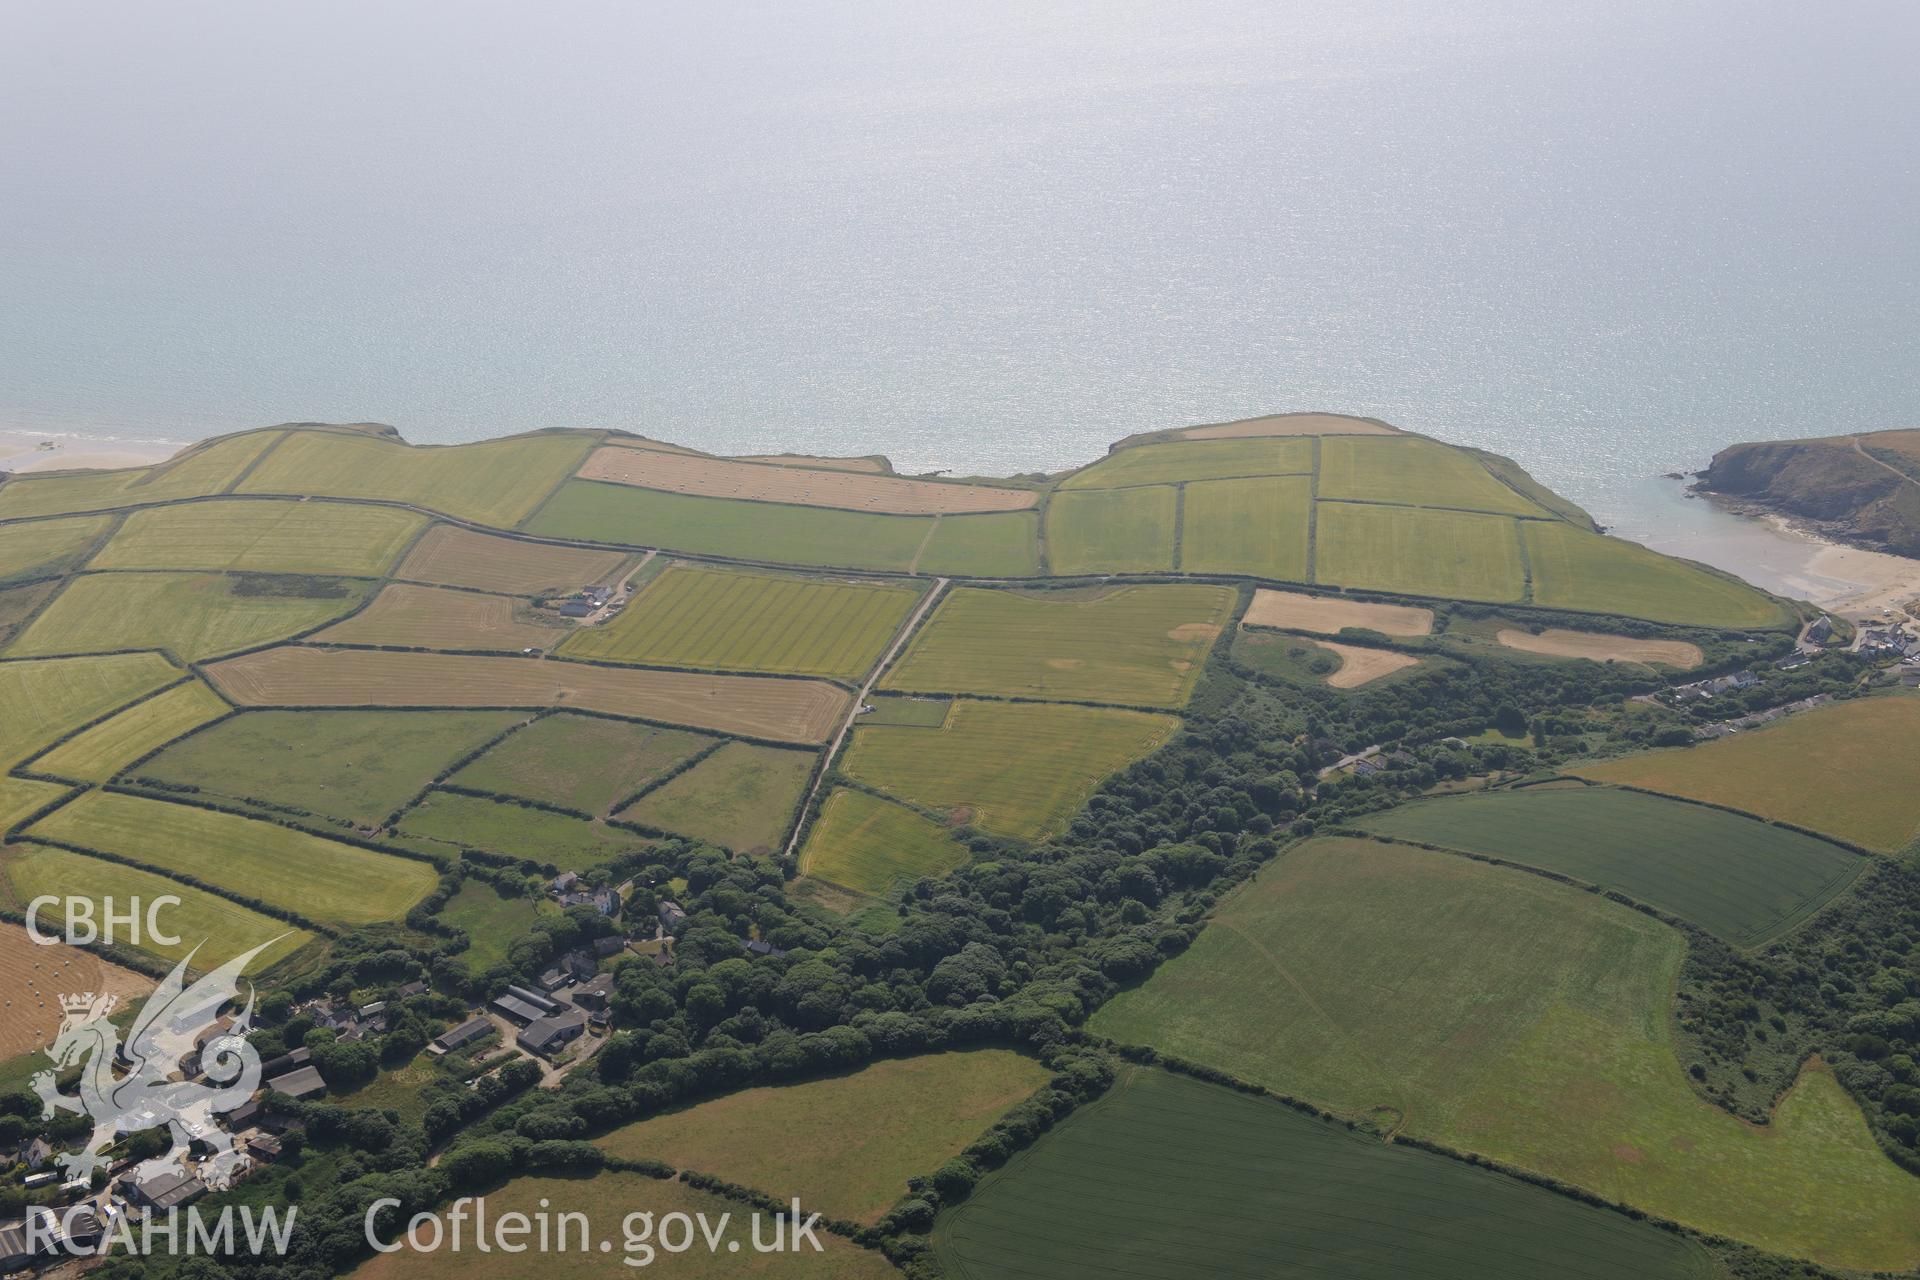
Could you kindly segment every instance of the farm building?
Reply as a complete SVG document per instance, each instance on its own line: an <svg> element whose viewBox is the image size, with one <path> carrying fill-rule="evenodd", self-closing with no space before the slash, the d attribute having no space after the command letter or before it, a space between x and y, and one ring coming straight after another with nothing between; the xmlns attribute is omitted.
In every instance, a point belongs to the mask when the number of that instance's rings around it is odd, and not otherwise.
<svg viewBox="0 0 1920 1280"><path fill-rule="evenodd" d="M594 940L592 950L596 958L604 959L618 954L627 949L627 940L624 936L616 934Z"/></svg>
<svg viewBox="0 0 1920 1280"><path fill-rule="evenodd" d="M283 1143L275 1136L262 1134L249 1139L246 1145L248 1153L256 1160L263 1163L270 1163L278 1160L284 1151Z"/></svg>
<svg viewBox="0 0 1920 1280"><path fill-rule="evenodd" d="M686 913L677 903L670 901L663 901L658 908L658 918L662 929L670 932L686 919Z"/></svg>
<svg viewBox="0 0 1920 1280"><path fill-rule="evenodd" d="M586 1017L577 1010L543 1018L529 1025L517 1038L518 1046L529 1053L548 1056L581 1037L585 1033Z"/></svg>
<svg viewBox="0 0 1920 1280"><path fill-rule="evenodd" d="M611 976L603 974L595 977L575 990L572 997L574 1005L579 1008L591 1010L605 1009L610 1001L613 989L613 980Z"/></svg>
<svg viewBox="0 0 1920 1280"><path fill-rule="evenodd" d="M492 1028L491 1022L484 1017L476 1017L437 1036L429 1045L428 1052L434 1056L441 1056L464 1047L484 1037Z"/></svg>
<svg viewBox="0 0 1920 1280"><path fill-rule="evenodd" d="M289 1073L269 1080L267 1088L299 1100L303 1100L324 1094L327 1086L317 1069L308 1064Z"/></svg>
<svg viewBox="0 0 1920 1280"><path fill-rule="evenodd" d="M504 994L493 1001L491 1007L518 1025L526 1026L552 1014L559 1009L559 1005L543 993L519 986L510 986Z"/></svg>
<svg viewBox="0 0 1920 1280"><path fill-rule="evenodd" d="M300 1067L308 1065L311 1059L311 1051L303 1046L268 1062L262 1067L262 1077L268 1079L287 1074Z"/></svg>
<svg viewBox="0 0 1920 1280"><path fill-rule="evenodd" d="M34 1261L34 1253L27 1247L25 1221L0 1224L0 1273L7 1274L25 1269Z"/></svg>
<svg viewBox="0 0 1920 1280"><path fill-rule="evenodd" d="M160 1212L184 1207L193 1203L206 1194L209 1188L198 1178L187 1173L167 1173L139 1182L134 1182L127 1187L128 1199L134 1204Z"/></svg>
<svg viewBox="0 0 1920 1280"><path fill-rule="evenodd" d="M591 615L595 610L595 606L585 601L577 600L572 600L561 605L559 612L562 617L571 618L583 618Z"/></svg>

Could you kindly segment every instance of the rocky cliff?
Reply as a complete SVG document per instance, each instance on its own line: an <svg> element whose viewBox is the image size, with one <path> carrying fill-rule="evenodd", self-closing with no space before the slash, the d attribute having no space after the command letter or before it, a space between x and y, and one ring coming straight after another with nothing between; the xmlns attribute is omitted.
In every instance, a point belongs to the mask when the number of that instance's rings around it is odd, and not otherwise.
<svg viewBox="0 0 1920 1280"><path fill-rule="evenodd" d="M1698 477L1698 490L1807 521L1841 541L1920 558L1920 431L1890 431L1828 438L1736 444L1720 452Z"/></svg>

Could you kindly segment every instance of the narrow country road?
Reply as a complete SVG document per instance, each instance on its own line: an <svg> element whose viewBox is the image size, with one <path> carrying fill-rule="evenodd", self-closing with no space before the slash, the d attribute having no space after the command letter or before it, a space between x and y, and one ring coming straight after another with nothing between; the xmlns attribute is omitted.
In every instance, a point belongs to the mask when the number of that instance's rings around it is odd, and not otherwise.
<svg viewBox="0 0 1920 1280"><path fill-rule="evenodd" d="M814 802L827 776L828 770L853 726L872 689L917 627L921 620L943 594L950 582L948 577L940 577L913 612L897 631L890 646L870 671L855 698L847 716L828 746L825 762L798 812L801 819L812 810ZM794 857L802 825L797 820L784 851L787 858Z"/></svg>

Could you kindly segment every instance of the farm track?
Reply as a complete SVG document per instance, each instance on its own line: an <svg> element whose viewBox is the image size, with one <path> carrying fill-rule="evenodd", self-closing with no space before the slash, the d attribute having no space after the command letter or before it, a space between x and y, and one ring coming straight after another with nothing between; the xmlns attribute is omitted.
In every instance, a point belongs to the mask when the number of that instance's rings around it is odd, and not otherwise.
<svg viewBox="0 0 1920 1280"><path fill-rule="evenodd" d="M804 825L804 816L811 811L831 769L875 685L917 630L922 620L944 594L951 579L938 578L933 589L927 593L913 612L899 628L887 650L868 673L839 729L834 735L798 811L799 816L784 848L784 857L793 859Z"/></svg>

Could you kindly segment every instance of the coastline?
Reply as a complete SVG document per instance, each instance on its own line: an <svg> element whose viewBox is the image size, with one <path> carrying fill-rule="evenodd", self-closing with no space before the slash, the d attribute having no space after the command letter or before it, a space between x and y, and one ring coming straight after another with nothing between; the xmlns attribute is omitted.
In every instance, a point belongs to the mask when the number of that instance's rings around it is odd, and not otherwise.
<svg viewBox="0 0 1920 1280"><path fill-rule="evenodd" d="M1920 560L1848 544L1812 524L1747 503L1686 489L1685 481L1664 477L1648 482L1664 518L1653 529L1643 533L1614 530L1659 552L1706 563L1782 596L1804 600L1850 620L1870 619L1920 598Z"/></svg>
<svg viewBox="0 0 1920 1280"><path fill-rule="evenodd" d="M1920 561L1851 545L1808 523L1746 503L1683 490L1679 481L1649 478L1646 498L1663 517L1645 531L1614 528L1613 533L1657 551L1704 563L1783 596L1800 599L1855 621L1920 600ZM165 461L194 442L131 438L73 432L0 431L0 471L23 475L63 470L115 469L146 466Z"/></svg>
<svg viewBox="0 0 1920 1280"><path fill-rule="evenodd" d="M90 469L114 469L146 466L167 460L193 442L92 436L79 433L26 432L0 429L0 471L21 474L61 470Z"/></svg>

